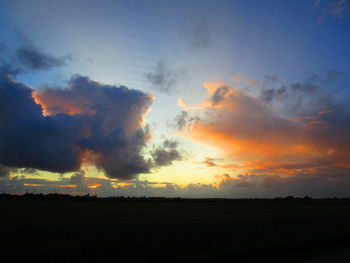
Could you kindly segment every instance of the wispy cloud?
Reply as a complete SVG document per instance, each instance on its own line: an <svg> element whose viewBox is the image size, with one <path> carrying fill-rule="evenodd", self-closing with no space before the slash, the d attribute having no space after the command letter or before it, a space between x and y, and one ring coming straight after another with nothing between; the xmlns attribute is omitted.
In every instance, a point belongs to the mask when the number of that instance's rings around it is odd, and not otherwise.
<svg viewBox="0 0 350 263"><path fill-rule="evenodd" d="M32 46L24 46L19 48L16 52L16 58L20 64L24 67L28 69L35 70L48 70L52 68L57 67L65 66L68 62L72 60L72 56L67 55L65 56L59 57L55 57L48 54L44 53L38 49Z"/></svg>
<svg viewBox="0 0 350 263"><path fill-rule="evenodd" d="M186 29L184 31L183 35L185 39L186 39L188 43L190 48L195 49L201 49L211 47L214 42L213 36L212 27L208 18L204 17L201 17L192 23L188 25L186 25Z"/></svg>
<svg viewBox="0 0 350 263"><path fill-rule="evenodd" d="M328 17L336 19L340 19L344 17L348 12L350 9L350 4L348 0L315 0L314 3L315 8L320 12L320 14L319 18L321 22L327 19Z"/></svg>
<svg viewBox="0 0 350 263"><path fill-rule="evenodd" d="M188 128L189 126L194 125L201 119L197 116L190 116L190 114L186 111L180 111L182 112L175 117L175 118L172 126L178 130L184 130ZM186 107L185 105L184 107Z"/></svg>
<svg viewBox="0 0 350 263"><path fill-rule="evenodd" d="M7 41L1 41L0 44L1 59L0 60L0 71L4 74L18 75L22 73L40 71L45 71L60 67L68 66L70 62L74 61L74 57L71 55L54 56L45 52L32 43L33 42L27 38L21 33L17 32L15 40L12 40L16 43L9 47Z"/></svg>
<svg viewBox="0 0 350 263"><path fill-rule="evenodd" d="M168 93L172 92L179 80L185 75L185 71L171 68L165 61L161 60L157 62L157 63L153 69L153 70L145 74L145 76L146 80L150 83L153 89L161 92Z"/></svg>

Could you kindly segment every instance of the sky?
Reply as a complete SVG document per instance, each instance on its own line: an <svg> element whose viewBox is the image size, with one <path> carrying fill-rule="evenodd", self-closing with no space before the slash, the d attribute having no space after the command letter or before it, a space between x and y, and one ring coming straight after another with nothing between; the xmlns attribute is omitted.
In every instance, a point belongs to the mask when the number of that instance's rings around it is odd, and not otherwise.
<svg viewBox="0 0 350 263"><path fill-rule="evenodd" d="M270 198L279 196L350 197L350 2L346 0L308 0L286 1L268 0L236 1L184 1L146 0L142 1L82 0L73 1L15 0L3 0L0 4L0 192L16 194L28 193L44 193L91 194L101 196L146 196L226 198Z"/></svg>

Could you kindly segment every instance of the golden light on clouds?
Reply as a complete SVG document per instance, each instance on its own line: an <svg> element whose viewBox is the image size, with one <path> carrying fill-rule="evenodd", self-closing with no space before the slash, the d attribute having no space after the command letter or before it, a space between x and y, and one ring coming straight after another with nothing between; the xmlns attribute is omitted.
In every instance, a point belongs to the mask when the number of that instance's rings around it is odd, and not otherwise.
<svg viewBox="0 0 350 263"><path fill-rule="evenodd" d="M95 183L93 184L91 184L86 187L90 189L95 189L101 187L101 184Z"/></svg>
<svg viewBox="0 0 350 263"><path fill-rule="evenodd" d="M75 188L78 186L74 185L56 185L56 187L61 188Z"/></svg>
<svg viewBox="0 0 350 263"><path fill-rule="evenodd" d="M59 113L63 113L71 115L82 114L89 114L93 115L97 112L82 101L78 103L76 98L72 98L70 99L66 97L60 97L50 93L49 91L44 93L39 91L33 91L32 96L36 104L40 104L43 110L43 115L47 116L48 115L53 115Z"/></svg>
<svg viewBox="0 0 350 263"><path fill-rule="evenodd" d="M40 187L45 186L43 184L39 184L29 183L23 183L23 186L30 187Z"/></svg>
<svg viewBox="0 0 350 263"><path fill-rule="evenodd" d="M276 113L258 97L243 93L234 87L221 82L210 83L206 82L204 86L210 96L196 106L179 105L186 110L202 109L198 122L194 125L188 125L187 129L178 132L179 135L220 148L225 152L228 157L237 162L231 165L212 162L209 167L225 167L231 172L237 171L252 174L260 173L282 175L326 173L331 170L348 169L348 162L339 161L350 155L349 150L340 143L341 138L334 137L329 131L330 127L330 114L336 114L335 110L331 109L318 111L314 114L289 118Z"/></svg>

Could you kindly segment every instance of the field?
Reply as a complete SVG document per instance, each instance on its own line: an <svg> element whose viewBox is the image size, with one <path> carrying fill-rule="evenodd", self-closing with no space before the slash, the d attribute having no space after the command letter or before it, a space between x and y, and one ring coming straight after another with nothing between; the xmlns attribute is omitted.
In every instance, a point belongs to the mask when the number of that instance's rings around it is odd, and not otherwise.
<svg viewBox="0 0 350 263"><path fill-rule="evenodd" d="M171 199L108 199L29 196L23 197L1 196L0 201L1 214L0 221L0 254L7 258L7 262L25 262L30 261L57 262L220 262L297 262L303 259L338 251L350 249L350 200L311 200L307 199L259 200L229 200L211 199L207 200Z"/></svg>

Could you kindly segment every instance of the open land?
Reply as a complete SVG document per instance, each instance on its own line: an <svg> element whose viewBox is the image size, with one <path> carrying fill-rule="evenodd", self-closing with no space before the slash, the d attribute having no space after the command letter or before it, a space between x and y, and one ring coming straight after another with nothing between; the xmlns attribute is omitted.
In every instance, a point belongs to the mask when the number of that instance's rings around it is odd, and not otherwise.
<svg viewBox="0 0 350 263"><path fill-rule="evenodd" d="M296 198L235 200L229 199L187 199L139 198L116 198L74 197L58 195L31 195L19 196L1 195L0 200L1 215L0 220L0 251L2 256L7 258L7 262L41 261L48 262L219 262L297 262L320 256L350 250L350 199L294 199Z"/></svg>

